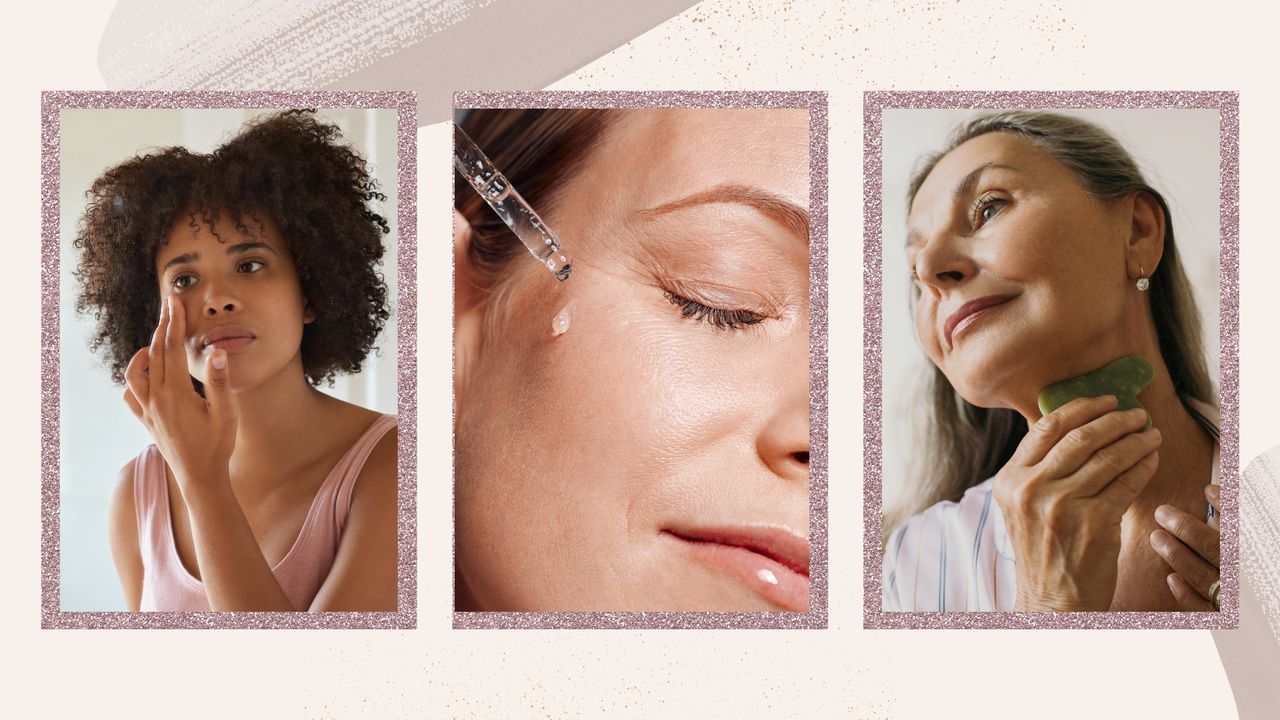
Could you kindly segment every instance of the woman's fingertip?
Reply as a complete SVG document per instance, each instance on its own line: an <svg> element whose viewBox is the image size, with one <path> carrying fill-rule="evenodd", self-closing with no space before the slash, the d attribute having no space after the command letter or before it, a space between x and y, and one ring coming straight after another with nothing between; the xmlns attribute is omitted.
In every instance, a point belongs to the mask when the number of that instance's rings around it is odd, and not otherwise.
<svg viewBox="0 0 1280 720"><path fill-rule="evenodd" d="M217 370L225 369L227 362L225 351L220 349L214 351L211 356L211 363L213 368Z"/></svg>

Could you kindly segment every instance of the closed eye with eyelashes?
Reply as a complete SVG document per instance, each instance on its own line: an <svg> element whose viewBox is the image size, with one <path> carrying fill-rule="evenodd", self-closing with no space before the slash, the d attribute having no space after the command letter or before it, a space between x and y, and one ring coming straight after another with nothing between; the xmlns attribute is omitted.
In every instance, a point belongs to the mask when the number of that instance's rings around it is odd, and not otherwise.
<svg viewBox="0 0 1280 720"><path fill-rule="evenodd" d="M695 319L722 330L740 330L764 321L767 316L748 310L713 307L689 298L683 297L668 290L663 292L668 301L677 307L682 317Z"/></svg>

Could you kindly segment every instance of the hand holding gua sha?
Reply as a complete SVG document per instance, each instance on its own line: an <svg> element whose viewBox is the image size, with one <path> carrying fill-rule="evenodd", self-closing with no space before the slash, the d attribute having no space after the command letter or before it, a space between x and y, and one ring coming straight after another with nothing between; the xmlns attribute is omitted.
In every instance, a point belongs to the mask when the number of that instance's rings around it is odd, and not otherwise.
<svg viewBox="0 0 1280 720"><path fill-rule="evenodd" d="M1078 397L1097 397L1110 394L1118 399L1118 411L1143 407L1137 398L1138 394L1150 384L1154 376L1154 368L1148 360L1137 354L1122 357L1095 371L1048 386L1038 394L1037 399L1041 413L1046 415ZM1143 429L1151 427L1150 414Z"/></svg>

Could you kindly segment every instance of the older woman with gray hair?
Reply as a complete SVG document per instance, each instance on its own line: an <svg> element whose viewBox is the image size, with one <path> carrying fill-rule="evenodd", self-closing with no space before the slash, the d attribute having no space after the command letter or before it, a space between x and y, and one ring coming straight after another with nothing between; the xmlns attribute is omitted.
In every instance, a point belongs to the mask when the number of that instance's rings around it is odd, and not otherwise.
<svg viewBox="0 0 1280 720"><path fill-rule="evenodd" d="M1084 119L1046 112L1012 111L982 116L957 128L945 152L926 159L910 184L907 253L914 284L912 303L916 336L934 368L926 390L927 444L908 504L887 517L883 565L883 602L885 611L1035 611L1216 610L1218 598L1218 451L1215 400L1189 284L1180 265L1167 202L1145 179L1129 153L1108 133Z"/></svg>

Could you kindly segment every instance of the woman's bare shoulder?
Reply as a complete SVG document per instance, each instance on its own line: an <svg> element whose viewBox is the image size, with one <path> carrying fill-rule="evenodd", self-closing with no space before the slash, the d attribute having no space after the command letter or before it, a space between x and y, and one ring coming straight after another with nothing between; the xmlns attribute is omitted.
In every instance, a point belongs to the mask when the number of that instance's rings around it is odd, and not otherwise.
<svg viewBox="0 0 1280 720"><path fill-rule="evenodd" d="M337 444L349 447L367 431L384 414L374 410L330 396L326 396L327 400L322 424L331 430L335 441L340 440Z"/></svg>
<svg viewBox="0 0 1280 720"><path fill-rule="evenodd" d="M128 517L136 518L135 487L135 477L138 458L134 457L127 461L121 469L117 472L110 500L111 511L113 518L119 513L128 512Z"/></svg>
<svg viewBox="0 0 1280 720"><path fill-rule="evenodd" d="M362 492L361 487L379 486L381 490L365 489L365 493L373 492L390 493L394 498L396 490L398 470L398 428L393 426L379 440L370 453L362 469L353 493L353 502Z"/></svg>
<svg viewBox="0 0 1280 720"><path fill-rule="evenodd" d="M140 601L143 569L141 555L135 495L135 479L138 457L127 461L117 475L115 486L110 499L109 518L109 536L110 546L121 584L127 608L132 611L138 611Z"/></svg>
<svg viewBox="0 0 1280 720"><path fill-rule="evenodd" d="M397 431L393 426L376 444L361 470L352 493L352 503L346 527L330 574L312 606L312 610L370 610L393 611L397 608L397 540L398 487L397 482Z"/></svg>

